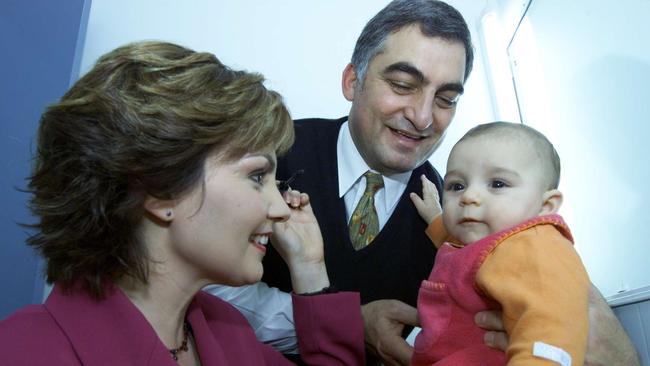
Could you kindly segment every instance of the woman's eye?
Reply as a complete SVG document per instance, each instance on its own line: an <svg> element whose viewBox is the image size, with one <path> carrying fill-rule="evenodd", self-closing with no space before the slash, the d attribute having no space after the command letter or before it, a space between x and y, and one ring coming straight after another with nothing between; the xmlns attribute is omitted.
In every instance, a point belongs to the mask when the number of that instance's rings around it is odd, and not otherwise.
<svg viewBox="0 0 650 366"><path fill-rule="evenodd" d="M263 184L266 173L267 172L253 172L249 177L251 180L258 184Z"/></svg>

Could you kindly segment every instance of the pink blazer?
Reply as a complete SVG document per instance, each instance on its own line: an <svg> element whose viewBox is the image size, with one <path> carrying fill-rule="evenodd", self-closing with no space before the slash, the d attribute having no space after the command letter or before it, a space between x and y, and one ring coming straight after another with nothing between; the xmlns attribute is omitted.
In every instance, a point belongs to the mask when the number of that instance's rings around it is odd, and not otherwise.
<svg viewBox="0 0 650 366"><path fill-rule="evenodd" d="M118 287L111 285L104 300L97 302L80 289L64 292L56 285L44 304L24 307L0 323L0 365L14 366L67 365L173 366L177 365L146 319ZM309 364L326 365L364 365L363 325L360 310L359 296L355 292L313 296L293 296L294 315L302 358ZM232 306L213 296L200 292L195 296L188 310L186 318L193 330L202 365L287 365L291 363L271 347L259 342L244 317Z"/></svg>

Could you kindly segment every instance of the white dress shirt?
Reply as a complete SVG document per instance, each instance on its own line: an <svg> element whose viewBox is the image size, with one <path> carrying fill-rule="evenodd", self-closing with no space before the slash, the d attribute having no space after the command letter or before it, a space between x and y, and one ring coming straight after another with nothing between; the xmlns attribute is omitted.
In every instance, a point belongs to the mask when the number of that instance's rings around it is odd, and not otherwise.
<svg viewBox="0 0 650 366"><path fill-rule="evenodd" d="M371 169L366 163L356 148L351 136L347 121L341 127L337 141L337 161L339 184L339 196L344 198L346 209L346 221L349 222L352 213L363 195L366 185L366 180L363 175L368 171L377 172ZM375 206L378 217L380 231L384 226L393 212L401 196L405 190L412 173L411 171L405 173L397 174L390 176L383 176L384 187L378 190L375 195Z"/></svg>
<svg viewBox="0 0 650 366"><path fill-rule="evenodd" d="M259 340L270 345L282 353L298 353L298 348L293 315L291 295L276 288L271 288L261 281L255 284L238 287L233 287L221 285L207 285L203 290L235 306L249 322Z"/></svg>
<svg viewBox="0 0 650 366"><path fill-rule="evenodd" d="M219 297L235 306L247 318L259 340L272 346L279 351L285 353L298 353L298 348L293 315L291 295L274 288L270 288L265 283L259 282L255 284L239 287L232 287L220 285L207 286L204 291ZM339 196L344 198L348 222L353 211L363 194L366 186L363 174L370 169L361 156L353 142L347 121L340 128L337 143L337 157L339 184ZM391 176L383 176L384 187L375 194L375 204L381 230L394 210L407 185L412 172L408 172Z"/></svg>

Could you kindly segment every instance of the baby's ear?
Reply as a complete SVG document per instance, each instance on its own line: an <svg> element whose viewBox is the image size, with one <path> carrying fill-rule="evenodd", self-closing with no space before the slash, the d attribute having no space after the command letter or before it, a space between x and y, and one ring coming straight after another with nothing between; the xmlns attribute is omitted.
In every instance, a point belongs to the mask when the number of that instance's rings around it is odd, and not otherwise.
<svg viewBox="0 0 650 366"><path fill-rule="evenodd" d="M543 215L554 214L558 212L561 205L563 201L563 195L560 191L556 189L546 191L543 195L543 202L540 211L539 216Z"/></svg>

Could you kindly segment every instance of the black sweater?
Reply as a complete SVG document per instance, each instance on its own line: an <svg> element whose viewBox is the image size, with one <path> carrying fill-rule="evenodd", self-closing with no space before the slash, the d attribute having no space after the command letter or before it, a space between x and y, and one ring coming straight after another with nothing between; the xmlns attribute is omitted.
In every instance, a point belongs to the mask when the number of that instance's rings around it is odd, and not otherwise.
<svg viewBox="0 0 650 366"><path fill-rule="evenodd" d="M339 130L346 117L338 120L308 119L295 121L296 142L287 155L278 161L278 179L286 179L295 171L304 169L304 173L291 184L292 188L308 193L324 239L325 260L331 284L339 290L360 292L362 304L379 299L398 299L415 307L419 287L422 280L427 278L433 265L436 249L425 234L426 224L419 216L409 197L411 191L421 196L420 174L424 174L440 189L442 182L441 177L428 162L414 170L406 189L389 220L372 243L356 252L349 240L344 199L338 197L337 140ZM264 282L287 292L292 291L288 269L276 251L270 247L264 260Z"/></svg>

